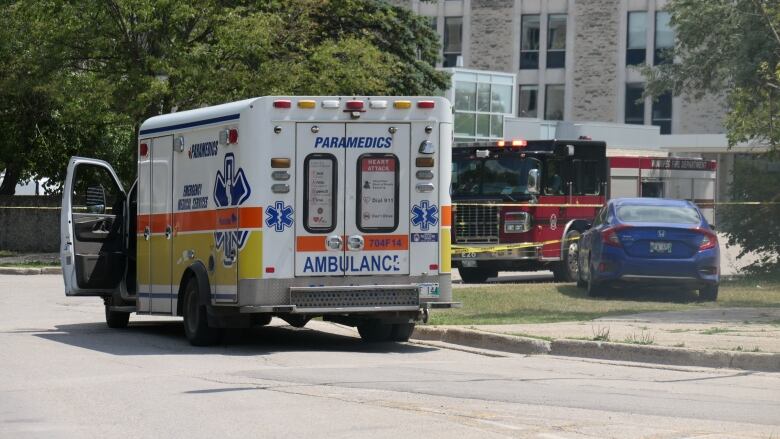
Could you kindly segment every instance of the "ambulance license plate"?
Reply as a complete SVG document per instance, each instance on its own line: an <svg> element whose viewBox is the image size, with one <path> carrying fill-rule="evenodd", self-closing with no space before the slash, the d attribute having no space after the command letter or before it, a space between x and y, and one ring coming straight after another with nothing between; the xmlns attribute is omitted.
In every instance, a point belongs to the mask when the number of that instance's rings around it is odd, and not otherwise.
<svg viewBox="0 0 780 439"><path fill-rule="evenodd" d="M419 298L439 298L440 296L439 283L419 283L417 285L419 289Z"/></svg>
<svg viewBox="0 0 780 439"><path fill-rule="evenodd" d="M650 241L650 253L671 253L672 249L672 242L662 242Z"/></svg>
<svg viewBox="0 0 780 439"><path fill-rule="evenodd" d="M464 267L472 268L477 267L477 261L475 260L461 260L461 265Z"/></svg>

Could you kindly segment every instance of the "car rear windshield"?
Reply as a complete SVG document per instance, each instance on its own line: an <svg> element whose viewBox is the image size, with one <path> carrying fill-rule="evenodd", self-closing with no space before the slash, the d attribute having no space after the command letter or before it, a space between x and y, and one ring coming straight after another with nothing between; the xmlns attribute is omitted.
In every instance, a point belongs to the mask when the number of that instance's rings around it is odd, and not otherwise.
<svg viewBox="0 0 780 439"><path fill-rule="evenodd" d="M617 217L624 222L646 222L663 223L686 224L699 224L701 221L698 211L694 208L686 206L670 206L648 205L621 205L617 207Z"/></svg>

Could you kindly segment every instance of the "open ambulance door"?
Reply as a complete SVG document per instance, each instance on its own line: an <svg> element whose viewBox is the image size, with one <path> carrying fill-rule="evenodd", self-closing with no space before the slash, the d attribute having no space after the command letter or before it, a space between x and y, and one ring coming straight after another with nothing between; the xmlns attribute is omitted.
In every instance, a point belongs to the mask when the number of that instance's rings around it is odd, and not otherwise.
<svg viewBox="0 0 780 439"><path fill-rule="evenodd" d="M127 259L124 246L125 203L126 195L115 172L109 164L101 160L74 157L69 161L63 194L61 216L61 259L66 296L108 296L118 289L125 273Z"/></svg>

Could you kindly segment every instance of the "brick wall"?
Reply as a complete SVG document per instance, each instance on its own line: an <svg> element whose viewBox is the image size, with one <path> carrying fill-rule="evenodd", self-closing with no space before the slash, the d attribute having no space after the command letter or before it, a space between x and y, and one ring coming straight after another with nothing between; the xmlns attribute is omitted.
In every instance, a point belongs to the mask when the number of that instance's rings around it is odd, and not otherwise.
<svg viewBox="0 0 780 439"><path fill-rule="evenodd" d="M726 132L724 125L725 118L727 111L727 105L724 97L715 95L708 94L699 99L694 99L693 97L683 95L680 101L680 106L679 125L675 134L721 134Z"/></svg>
<svg viewBox="0 0 780 439"><path fill-rule="evenodd" d="M575 9L573 13L576 17L575 34L576 47L574 51L573 81L574 85L572 92L572 110L571 121L594 121L615 122L615 111L617 99L617 90L620 85L617 82L617 61L618 39L614 37L619 34L619 0L589 0L574 2Z"/></svg>
<svg viewBox="0 0 780 439"><path fill-rule="evenodd" d="M0 249L21 252L57 252L59 248L60 234L60 222L59 224L61 197L35 196L0 196Z"/></svg>
<svg viewBox="0 0 780 439"><path fill-rule="evenodd" d="M512 36L514 0L471 0L471 28L470 61L467 67L475 69L512 72L517 69L512 63L512 57L513 43Z"/></svg>

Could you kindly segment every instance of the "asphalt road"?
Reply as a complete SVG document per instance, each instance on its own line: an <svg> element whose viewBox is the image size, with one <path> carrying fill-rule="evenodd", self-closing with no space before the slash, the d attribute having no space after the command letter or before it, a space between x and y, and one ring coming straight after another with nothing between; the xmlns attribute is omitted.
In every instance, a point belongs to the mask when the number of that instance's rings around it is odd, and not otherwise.
<svg viewBox="0 0 780 439"><path fill-rule="evenodd" d="M313 321L309 329L270 327L230 334L224 345L207 349L188 346L178 320L133 316L128 330L110 330L104 326L100 300L64 298L58 276L0 276L0 438L54 437L281 438L313 437L378 438L391 437L456 438L528 437L533 438L685 438L780 437L780 374L625 364L551 357L497 356L421 344L363 344L350 329Z"/></svg>

